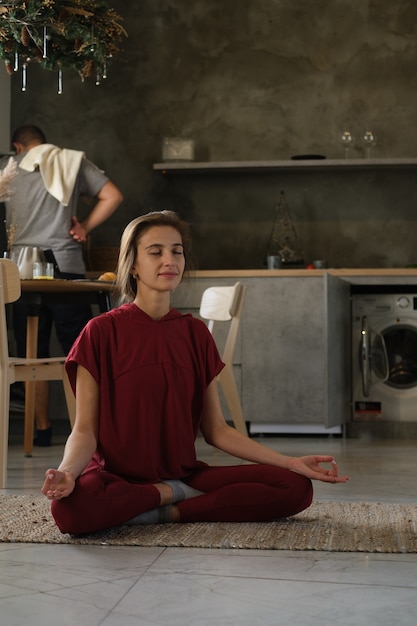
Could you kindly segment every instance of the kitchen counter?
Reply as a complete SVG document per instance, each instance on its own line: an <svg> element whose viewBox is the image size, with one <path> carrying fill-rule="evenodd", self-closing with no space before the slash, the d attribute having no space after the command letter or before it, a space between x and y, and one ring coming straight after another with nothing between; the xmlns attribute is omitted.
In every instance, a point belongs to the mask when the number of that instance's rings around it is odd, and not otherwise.
<svg viewBox="0 0 417 626"><path fill-rule="evenodd" d="M230 278L234 279L251 278L289 278L298 277L317 278L326 274L337 277L353 284L398 284L400 280L402 284L412 284L417 283L417 268L344 268L310 269L301 268L299 269L283 269L271 270L265 269L253 270L249 269L245 270L197 270L186 275L190 278Z"/></svg>
<svg viewBox="0 0 417 626"><path fill-rule="evenodd" d="M358 292L371 293L375 290L417 292L417 268L335 268L311 270L302 268L296 269L199 270L187 275L173 294L172 304L175 308L198 316L202 294L207 287L229 285L239 280L247 288L235 358L233 367L245 418L250 424L250 433L307 433L324 434L341 432L342 425L352 420L351 391L351 293ZM219 336L219 345L223 345Z"/></svg>
<svg viewBox="0 0 417 626"><path fill-rule="evenodd" d="M368 277L387 278L392 278L405 277L413 279L417 279L417 267L415 268L344 268L310 269L303 268L297 269L279 269L275 270L263 269L236 269L214 270L196 270L185 274L185 277L192 278L242 278L265 277L318 277L327 273L339 277L349 279ZM91 280L96 280L105 270L86 272L86 277Z"/></svg>
<svg viewBox="0 0 417 626"><path fill-rule="evenodd" d="M172 306L180 311L198 316L202 295L206 288L214 285L223 286L239 281L247 288L233 368L246 421L251 422L251 432L277 432L277 428L307 427L307 432L319 433L340 432L340 424L348 420L350 407L345 388L350 376L346 370L350 362L345 353L346 339L349 335L350 299L351 283L341 278L332 276L325 270L203 270L187 275L172 295ZM222 352L225 339L222 325L218 324L214 330L219 333L215 338ZM417 271L413 279L417 284ZM224 408L227 420L227 407Z"/></svg>
<svg viewBox="0 0 417 626"><path fill-rule="evenodd" d="M391 289L417 292L417 268L335 268L311 270L301 268L297 269L198 270L186 276L173 295L172 305L182 311L198 315L202 295L206 287L228 285L240 280L247 288L234 369L245 418L251 425L251 432L297 432L300 427L306 432L328 433L330 429L340 429L342 424L351 421L351 294L356 290Z"/></svg>
<svg viewBox="0 0 417 626"><path fill-rule="evenodd" d="M286 276L290 277L299 276L320 276L326 273L336 276L342 277L355 276L376 276L380 277L393 276L406 276L417 277L417 267L415 268L348 268L308 269L304 268L296 269L279 269L273 270L265 269L253 270L249 269L239 270L232 269L222 270L197 270L189 274L198 277L220 277L224 278L231 277L253 277Z"/></svg>

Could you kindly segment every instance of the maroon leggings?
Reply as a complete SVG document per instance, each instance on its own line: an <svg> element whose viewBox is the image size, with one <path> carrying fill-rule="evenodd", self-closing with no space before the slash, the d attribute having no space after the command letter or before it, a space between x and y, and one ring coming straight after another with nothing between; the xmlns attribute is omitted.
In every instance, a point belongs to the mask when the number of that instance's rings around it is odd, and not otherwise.
<svg viewBox="0 0 417 626"><path fill-rule="evenodd" d="M221 467L203 467L189 475L182 481L205 493L200 496L183 501L178 504L181 522L222 521L237 522L266 521L294 515L311 505L313 493L311 480L290 471L267 465L258 464ZM160 504L160 494L154 485L135 484L108 472L95 469L84 472L77 481L75 489L69 497L52 502L52 514L61 532L75 534L85 534L121 525L142 513L157 508Z"/></svg>

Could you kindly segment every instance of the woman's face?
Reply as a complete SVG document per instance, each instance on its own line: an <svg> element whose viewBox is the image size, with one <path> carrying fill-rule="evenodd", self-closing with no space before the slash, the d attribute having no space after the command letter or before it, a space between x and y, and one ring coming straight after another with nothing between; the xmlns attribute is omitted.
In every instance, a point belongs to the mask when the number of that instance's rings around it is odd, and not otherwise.
<svg viewBox="0 0 417 626"><path fill-rule="evenodd" d="M170 226L153 226L144 232L139 241L136 260L131 272L139 278L139 286L143 286L160 291L172 291L180 284L185 266L185 259L181 236L177 230Z"/></svg>

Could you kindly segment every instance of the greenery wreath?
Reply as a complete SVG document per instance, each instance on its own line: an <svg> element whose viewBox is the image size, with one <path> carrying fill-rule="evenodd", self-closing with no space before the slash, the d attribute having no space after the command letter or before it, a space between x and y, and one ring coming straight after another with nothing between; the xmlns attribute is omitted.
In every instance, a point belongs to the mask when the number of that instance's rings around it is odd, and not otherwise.
<svg viewBox="0 0 417 626"><path fill-rule="evenodd" d="M39 63L43 69L58 70L61 74L64 69L71 68L78 72L82 80L90 76L95 76L97 82L106 77L108 61L120 52L118 45L127 33L120 23L122 19L108 4L105 0L14 0L4 1L0 0L0 57L4 60L7 73L12 74L22 66L25 70L28 63L34 61Z"/></svg>

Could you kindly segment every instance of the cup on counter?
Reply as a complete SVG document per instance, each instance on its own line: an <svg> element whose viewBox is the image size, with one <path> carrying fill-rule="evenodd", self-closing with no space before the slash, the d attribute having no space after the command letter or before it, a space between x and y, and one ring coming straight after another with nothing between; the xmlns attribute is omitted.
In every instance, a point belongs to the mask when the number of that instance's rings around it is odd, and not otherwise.
<svg viewBox="0 0 417 626"><path fill-rule="evenodd" d="M268 255L267 258L267 268L270 269L280 269L282 266L282 261L280 256L276 255Z"/></svg>
<svg viewBox="0 0 417 626"><path fill-rule="evenodd" d="M46 280L44 279L50 280L54 278L54 268L53 263L43 262L34 262L33 265L33 279Z"/></svg>
<svg viewBox="0 0 417 626"><path fill-rule="evenodd" d="M320 260L314 260L313 263L315 269L323 269L327 268L327 261L323 259L318 259Z"/></svg>

